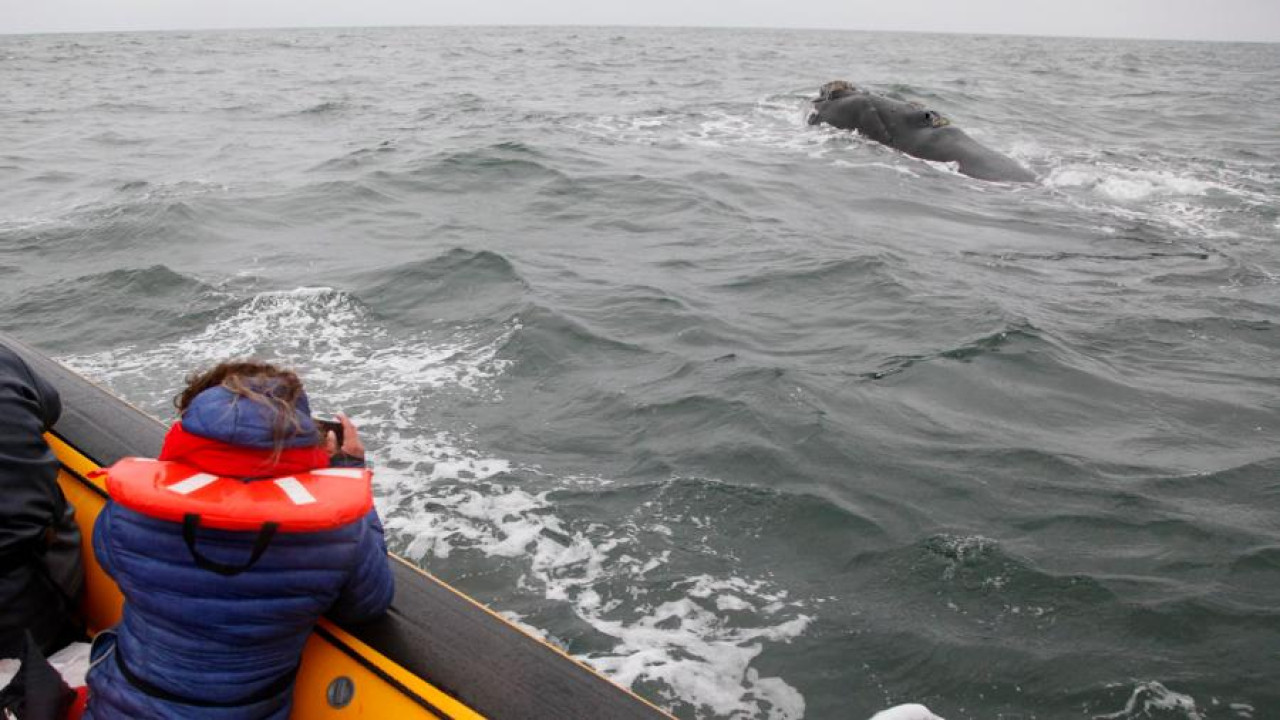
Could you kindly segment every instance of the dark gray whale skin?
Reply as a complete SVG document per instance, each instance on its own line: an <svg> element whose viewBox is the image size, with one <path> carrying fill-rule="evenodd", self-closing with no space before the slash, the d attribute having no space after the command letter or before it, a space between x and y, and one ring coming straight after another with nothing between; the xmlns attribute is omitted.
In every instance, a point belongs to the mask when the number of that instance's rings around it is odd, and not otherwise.
<svg viewBox="0 0 1280 720"><path fill-rule="evenodd" d="M933 161L957 162L960 173L982 180L1008 182L1035 182L1036 176L1013 159L979 144L941 115L916 104L892 99L858 89L843 81L836 81L823 86L808 118L809 125L825 123L838 128L857 131L864 136L915 157Z"/></svg>

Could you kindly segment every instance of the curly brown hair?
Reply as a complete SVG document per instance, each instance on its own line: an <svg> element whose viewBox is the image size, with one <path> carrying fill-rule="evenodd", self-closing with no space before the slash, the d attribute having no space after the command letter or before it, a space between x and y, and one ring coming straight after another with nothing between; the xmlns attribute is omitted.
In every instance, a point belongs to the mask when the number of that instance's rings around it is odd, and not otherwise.
<svg viewBox="0 0 1280 720"><path fill-rule="evenodd" d="M274 448L273 456L278 457L289 439L302 433L302 426L297 416L296 405L303 392L302 382L295 372L266 362L249 359L224 361L206 371L193 373L187 377L184 389L174 397L173 403L181 416L198 394L214 387L221 386L238 396L265 405L273 411L272 437ZM321 441L317 435L317 444Z"/></svg>

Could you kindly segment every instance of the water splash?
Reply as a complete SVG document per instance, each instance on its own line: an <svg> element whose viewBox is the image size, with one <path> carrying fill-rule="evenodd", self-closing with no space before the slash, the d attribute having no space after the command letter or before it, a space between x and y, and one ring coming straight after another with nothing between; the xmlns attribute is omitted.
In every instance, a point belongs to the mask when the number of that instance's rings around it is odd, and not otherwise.
<svg viewBox="0 0 1280 720"><path fill-rule="evenodd" d="M1138 683L1123 709L1114 713L1093 716L1093 720L1205 720L1205 716L1200 711L1195 700L1189 696L1172 691L1159 682L1152 681Z"/></svg>

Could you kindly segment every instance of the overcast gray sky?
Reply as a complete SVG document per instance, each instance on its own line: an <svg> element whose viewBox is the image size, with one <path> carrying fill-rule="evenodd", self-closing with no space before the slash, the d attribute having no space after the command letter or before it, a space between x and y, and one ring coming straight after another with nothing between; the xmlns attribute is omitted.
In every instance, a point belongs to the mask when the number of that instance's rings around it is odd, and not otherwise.
<svg viewBox="0 0 1280 720"><path fill-rule="evenodd" d="M1224 40L1280 41L1280 0L626 0L349 0L341 3L330 0L0 0L0 33L229 28L409 25L635 25L823 28Z"/></svg>

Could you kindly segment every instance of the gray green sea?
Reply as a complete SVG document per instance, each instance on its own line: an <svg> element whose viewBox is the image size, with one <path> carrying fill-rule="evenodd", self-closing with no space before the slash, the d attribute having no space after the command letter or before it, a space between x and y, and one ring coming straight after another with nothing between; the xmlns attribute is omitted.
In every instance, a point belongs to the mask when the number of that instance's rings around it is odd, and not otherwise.
<svg viewBox="0 0 1280 720"><path fill-rule="evenodd" d="M858 719L899 702L922 702L947 719L1280 719L1280 45L811 31L582 28L422 28L0 36L0 325L167 421L172 397L186 373L229 356L257 355L299 367L318 407L355 418L377 464L376 493L394 550L683 718ZM981 142L1016 158L1041 177L1033 186L986 183L803 118L818 85L839 77L940 111Z"/></svg>

